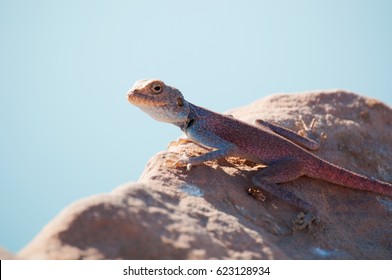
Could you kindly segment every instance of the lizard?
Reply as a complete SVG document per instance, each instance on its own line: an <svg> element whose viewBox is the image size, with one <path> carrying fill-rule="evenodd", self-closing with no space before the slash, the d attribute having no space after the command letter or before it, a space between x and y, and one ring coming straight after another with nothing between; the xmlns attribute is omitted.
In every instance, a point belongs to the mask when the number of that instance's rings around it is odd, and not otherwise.
<svg viewBox="0 0 392 280"><path fill-rule="evenodd" d="M385 182L356 173L322 159L311 152L319 148L319 143L284 127L262 120L256 120L254 125L239 120L230 115L220 114L188 102L177 88L167 85L163 81L155 79L144 79L136 82L126 94L128 101L148 114L156 120L173 124L180 128L190 140L203 147L207 148L208 152L197 157L188 157L184 155L173 164L173 167L186 166L188 171L193 165L200 165L207 161L233 156L244 158L252 162L263 164L267 166L260 170L252 179L253 184L260 189L270 193L297 207L304 209L308 213L300 215L302 220L300 229L310 225L317 217L316 210L314 206L278 185L305 176L321 180L354 189L371 192L383 195L392 196L392 184ZM260 192L254 191L256 197Z"/></svg>

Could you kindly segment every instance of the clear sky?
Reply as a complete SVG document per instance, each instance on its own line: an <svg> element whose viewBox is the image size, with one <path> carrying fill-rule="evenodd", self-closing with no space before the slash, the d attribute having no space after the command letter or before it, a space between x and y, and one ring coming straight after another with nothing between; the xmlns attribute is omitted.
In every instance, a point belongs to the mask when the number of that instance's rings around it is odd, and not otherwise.
<svg viewBox="0 0 392 280"><path fill-rule="evenodd" d="M189 101L220 112L249 103L272 93L322 89L341 88L376 98L388 104L392 105L392 1L348 1L281 1L277 0L263 1L180 1L113 0L109 1L0 0L0 234L0 245L14 252L20 249L38 233L40 229L66 206L78 199L100 193L109 192L121 183L137 180L149 158L181 134L177 128L163 123L158 123L141 111L127 103L125 93L137 79L157 77L180 89Z"/></svg>

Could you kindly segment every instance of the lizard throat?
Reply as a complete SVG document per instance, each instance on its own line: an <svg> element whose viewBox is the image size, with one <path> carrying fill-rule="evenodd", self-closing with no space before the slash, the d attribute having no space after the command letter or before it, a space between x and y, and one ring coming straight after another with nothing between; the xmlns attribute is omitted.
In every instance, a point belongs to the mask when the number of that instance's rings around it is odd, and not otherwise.
<svg viewBox="0 0 392 280"><path fill-rule="evenodd" d="M194 119L190 119L185 121L180 122L172 123L177 126L184 132L194 124Z"/></svg>

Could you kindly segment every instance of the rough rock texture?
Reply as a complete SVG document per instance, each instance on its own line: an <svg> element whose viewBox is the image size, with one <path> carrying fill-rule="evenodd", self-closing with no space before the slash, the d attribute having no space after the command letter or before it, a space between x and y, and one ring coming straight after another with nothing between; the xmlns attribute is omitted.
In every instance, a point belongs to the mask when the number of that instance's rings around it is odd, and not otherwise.
<svg viewBox="0 0 392 280"><path fill-rule="evenodd" d="M95 196L77 202L69 206L44 228L40 234L19 253L21 258L46 259L230 259L392 259L392 199L368 192L358 191L308 178L301 178L293 182L280 185L292 190L299 196L316 206L319 212L319 222L309 230L292 232L292 222L300 210L265 192L266 201L257 201L245 191L251 186L251 177L261 166L236 158L223 159L194 167L187 173L183 168L174 169L166 166L185 151L190 155L204 153L203 149L191 143L183 144L171 143L168 151L158 153L149 162L137 183L129 183L115 189L109 194ZM378 101L342 91L331 91L274 95L260 100L250 105L230 112L234 117L250 122L258 118L275 122L292 129L300 130L296 123L301 117L308 124L313 117L317 118L316 132L325 134L321 149L315 153L332 162L357 172L392 183L392 110Z"/></svg>
<svg viewBox="0 0 392 280"><path fill-rule="evenodd" d="M5 249L0 247L0 260L12 260L17 259L19 258L15 255L9 252Z"/></svg>

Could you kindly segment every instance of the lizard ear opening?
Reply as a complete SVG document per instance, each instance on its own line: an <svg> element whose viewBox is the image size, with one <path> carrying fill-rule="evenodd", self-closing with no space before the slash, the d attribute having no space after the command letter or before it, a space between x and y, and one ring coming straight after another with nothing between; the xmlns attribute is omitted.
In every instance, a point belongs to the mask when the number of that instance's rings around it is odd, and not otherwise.
<svg viewBox="0 0 392 280"><path fill-rule="evenodd" d="M180 97L178 97L177 100L177 105L180 107L184 106L184 103L182 98Z"/></svg>

